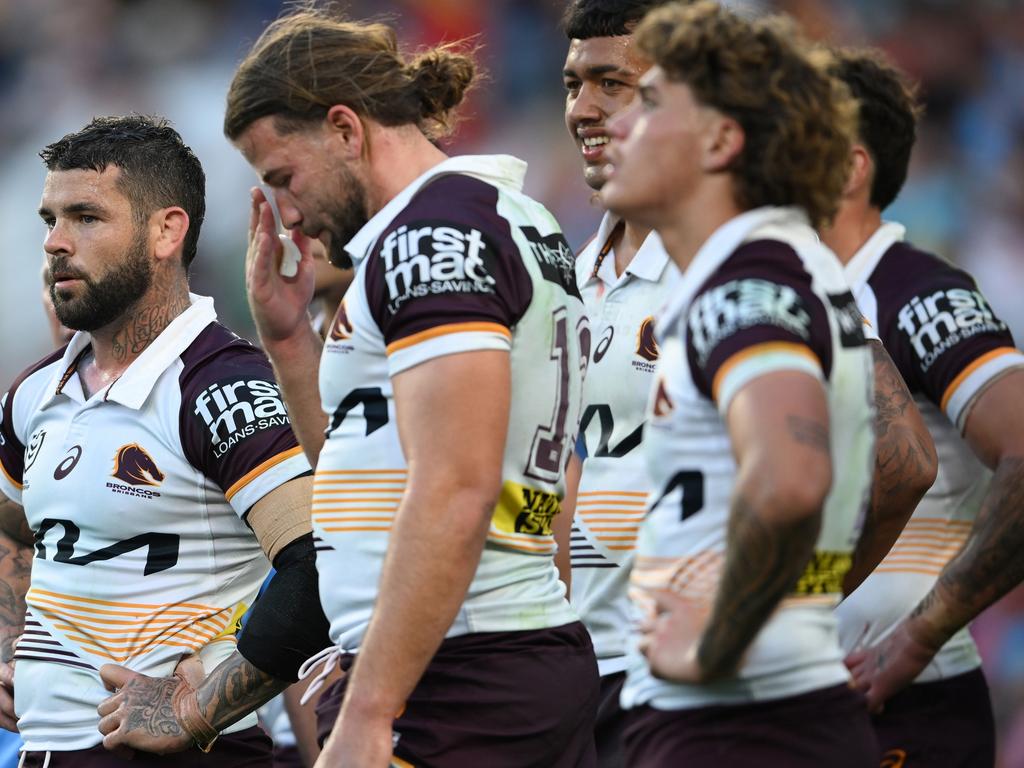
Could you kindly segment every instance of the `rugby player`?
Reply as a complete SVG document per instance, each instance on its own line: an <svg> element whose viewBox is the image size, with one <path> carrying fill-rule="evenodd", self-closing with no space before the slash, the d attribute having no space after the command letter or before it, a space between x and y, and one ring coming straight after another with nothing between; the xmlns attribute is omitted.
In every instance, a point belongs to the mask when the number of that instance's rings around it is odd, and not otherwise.
<svg viewBox="0 0 1024 768"><path fill-rule="evenodd" d="M324 667L338 659L351 672L320 700L327 738L317 766L402 764L592 766L592 731L598 691L596 662L588 635L569 605L553 564L552 517L557 513L576 424L591 339L573 274L572 254L551 214L520 191L526 166L508 156L447 157L431 140L444 134L475 73L471 58L440 47L407 61L388 25L340 21L325 11L301 10L282 17L269 26L237 70L228 94L224 131L272 190L283 219L303 253L295 279L281 278L276 265L281 253L268 203L256 191L248 289L261 340L273 361L306 452L317 457L313 509L321 592L336 647ZM356 275L323 346L306 319L313 278L308 237L325 243L335 263L355 263Z"/></svg>
<svg viewBox="0 0 1024 768"><path fill-rule="evenodd" d="M600 198L612 212L655 228L682 275L658 321L660 354L645 445L656 494L641 528L632 579L633 595L646 616L637 654L631 657L621 703L630 710L624 750L629 765L877 766L876 746L862 699L848 686L832 613L852 549L856 522L870 487L872 462L871 361L858 312L833 255L820 244L811 225L831 217L839 201L856 106L789 26L778 19L746 21L712 2L653 10L635 31L636 46L655 63L640 79L638 102L611 120L610 164Z"/></svg>
<svg viewBox="0 0 1024 768"><path fill-rule="evenodd" d="M0 574L9 597L1 614L4 662L15 658L14 703L25 744L24 766L115 766L127 760L102 749L97 706L107 696L100 673L114 671L118 686L136 669L159 679L149 708L174 704L186 717L166 733L190 747L198 723L195 696L181 680L206 668L222 686L232 670L213 669L234 651L236 621L252 600L272 560L285 577L253 613L241 654L277 674L288 656L305 655L316 645L289 651L267 641L295 609L307 608L306 622L327 628L317 603L289 593L315 588L314 551L306 510L311 492L310 468L295 439L268 361L258 350L217 323L212 300L188 293L188 276L204 214L204 174L197 158L164 119L135 116L99 118L41 151L48 170L39 211L48 232L44 243L54 312L62 325L78 331L68 344L24 372L4 397L0 435L0 488L5 496L0 522L7 540L0 562ZM270 765L270 743L250 717L227 730L208 756L194 749L160 765ZM172 678L176 665L188 654L196 655ZM11 638L23 632L15 651Z"/></svg>
<svg viewBox="0 0 1024 768"><path fill-rule="evenodd" d="M653 314L665 301L679 272L650 228L606 212L597 233L576 257L576 278L590 321L594 346L583 392L583 416L568 482L579 477L575 504L571 504L572 488L556 522L561 554L568 553L571 570L571 603L591 634L601 676L601 697L594 734L600 767L622 766L621 739L623 717L618 702L625 673L630 614L627 584L639 526L650 486L640 444L658 348L653 335ZM649 9L663 3L656 0L574 0L565 11L564 28L570 43L562 74L566 93L565 122L582 158L584 180L595 192L603 186L608 136L606 121L633 101L638 79L649 66L635 49L631 32Z"/></svg>
<svg viewBox="0 0 1024 768"><path fill-rule="evenodd" d="M875 51L840 50L834 70L861 105L850 175L835 223L822 231L824 241L839 255L861 310L877 330L926 419L940 456L938 478L888 555L860 587L839 606L840 634L850 667L876 713L873 721L886 758L906 766L965 766L994 764L994 733L991 705L977 650L965 625L1024 578L1021 560L1024 477L1024 356L969 274L905 241L905 227L881 218L904 184L915 136L918 108L914 92L906 78Z"/></svg>

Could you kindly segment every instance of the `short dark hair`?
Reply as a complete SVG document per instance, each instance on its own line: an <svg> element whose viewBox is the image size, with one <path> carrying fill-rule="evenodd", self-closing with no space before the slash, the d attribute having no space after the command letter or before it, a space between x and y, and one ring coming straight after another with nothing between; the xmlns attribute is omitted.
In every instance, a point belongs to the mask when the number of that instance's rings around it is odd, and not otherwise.
<svg viewBox="0 0 1024 768"><path fill-rule="evenodd" d="M199 235L205 214L205 175L199 160L165 118L141 115L96 117L80 131L69 134L45 147L39 154L49 171L61 171L85 169L100 172L112 165L121 170L117 185L131 203L135 218L140 223L145 222L153 211L163 207L180 206L189 216L189 226L184 240L183 266L188 269L196 255Z"/></svg>
<svg viewBox="0 0 1024 768"><path fill-rule="evenodd" d="M863 143L871 155L875 168L870 194L870 203L882 211L895 200L906 179L911 153L916 140L916 125L921 112L917 97L917 88L903 73L887 61L881 51L867 48L855 49L833 50L835 62L831 70L833 75L844 82L859 105L857 128L858 139Z"/></svg>
<svg viewBox="0 0 1024 768"><path fill-rule="evenodd" d="M649 11L665 3L669 0L571 0L563 16L562 25L568 39L584 39L620 36L630 34Z"/></svg>

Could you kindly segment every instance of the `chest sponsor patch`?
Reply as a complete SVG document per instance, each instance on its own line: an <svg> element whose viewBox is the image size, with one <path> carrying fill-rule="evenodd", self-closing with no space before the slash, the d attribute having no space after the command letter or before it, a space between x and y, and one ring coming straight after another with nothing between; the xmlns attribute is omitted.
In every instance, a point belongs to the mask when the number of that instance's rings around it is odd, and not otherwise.
<svg viewBox="0 0 1024 768"><path fill-rule="evenodd" d="M981 333L1005 333L1008 327L996 317L992 309L980 292L964 288L950 288L916 296L902 306L897 315L897 327L906 336L922 366L922 371L927 371L945 352L964 340Z"/></svg>
<svg viewBox="0 0 1024 768"><path fill-rule="evenodd" d="M379 249L379 258L383 261L385 286L388 297L388 311L394 314L408 300L432 295L455 294L490 294L495 292L494 266L498 255L496 246L481 230L465 225L436 220L428 220L400 226L385 237Z"/></svg>
<svg viewBox="0 0 1024 768"><path fill-rule="evenodd" d="M730 281L707 290L694 301L689 313L688 324L698 363L703 366L712 352L721 341L746 328L762 325L776 326L805 340L810 338L811 316L803 299L792 287L760 278L745 278Z"/></svg>
<svg viewBox="0 0 1024 768"><path fill-rule="evenodd" d="M201 391L190 406L192 412L209 432L215 457L220 458L226 455L233 447L246 438L265 430L290 425L289 419L277 383L265 379L238 377L221 380Z"/></svg>

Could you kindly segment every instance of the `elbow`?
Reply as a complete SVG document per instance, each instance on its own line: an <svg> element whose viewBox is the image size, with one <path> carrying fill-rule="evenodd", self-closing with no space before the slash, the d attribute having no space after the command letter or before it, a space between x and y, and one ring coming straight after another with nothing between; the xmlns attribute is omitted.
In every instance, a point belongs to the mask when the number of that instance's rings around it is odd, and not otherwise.
<svg viewBox="0 0 1024 768"><path fill-rule="evenodd" d="M784 524L793 523L820 517L832 484L832 473L830 461L824 460L798 469L778 467L760 472L752 472L738 485L738 490L764 520Z"/></svg>

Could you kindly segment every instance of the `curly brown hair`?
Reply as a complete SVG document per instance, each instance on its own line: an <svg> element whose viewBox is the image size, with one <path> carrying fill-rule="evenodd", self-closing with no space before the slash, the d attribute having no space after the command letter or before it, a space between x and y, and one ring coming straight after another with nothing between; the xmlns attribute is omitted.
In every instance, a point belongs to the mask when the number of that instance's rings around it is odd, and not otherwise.
<svg viewBox="0 0 1024 768"><path fill-rule="evenodd" d="M270 23L239 66L229 88L223 130L228 139L235 140L255 121L270 114L278 117L276 127L282 131L297 130L323 119L332 105L343 104L384 126L416 125L431 139L449 134L454 124L454 112L476 77L476 65L469 54L457 52L458 43L438 46L424 52L407 62L399 49L395 31L387 24L344 20L329 10L311 5L294 10Z"/></svg>
<svg viewBox="0 0 1024 768"><path fill-rule="evenodd" d="M795 205L804 209L813 225L819 226L834 218L849 169L849 154L855 131L857 107L845 86L827 72L832 59L826 50L812 48L789 20L779 17L747 20L710 1L691 4L676 3L651 11L635 31L637 47L665 71L670 80L687 84L698 101L737 121L744 133L744 146L730 167L737 203L743 211L766 205Z"/></svg>

